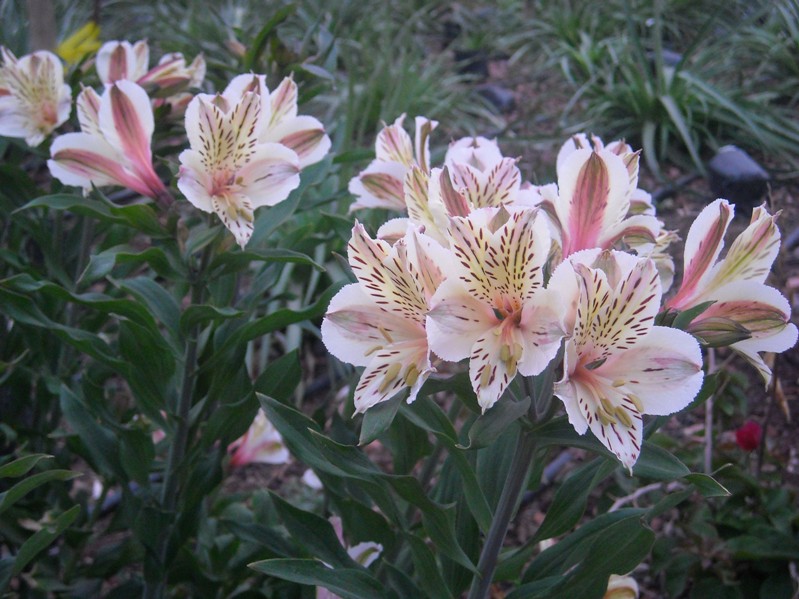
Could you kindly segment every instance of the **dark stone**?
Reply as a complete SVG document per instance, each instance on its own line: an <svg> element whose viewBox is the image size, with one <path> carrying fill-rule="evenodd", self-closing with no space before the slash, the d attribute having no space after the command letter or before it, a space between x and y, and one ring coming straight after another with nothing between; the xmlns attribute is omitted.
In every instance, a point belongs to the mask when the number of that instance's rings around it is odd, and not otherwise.
<svg viewBox="0 0 799 599"><path fill-rule="evenodd" d="M489 58L487 52L482 50L455 50L454 54L458 72L462 74L473 75L483 79L488 78L488 62Z"/></svg>
<svg viewBox="0 0 799 599"><path fill-rule="evenodd" d="M760 204L764 195L767 191L770 178L765 169L743 150L735 146L730 146L721 147L708 164L709 181L712 191L717 197L726 199L740 207L744 213L750 213L753 207Z"/></svg>
<svg viewBox="0 0 799 599"><path fill-rule="evenodd" d="M492 84L485 84L477 87L477 92L495 107L500 113L505 114L511 112L515 107L515 98L512 91L500 86Z"/></svg>

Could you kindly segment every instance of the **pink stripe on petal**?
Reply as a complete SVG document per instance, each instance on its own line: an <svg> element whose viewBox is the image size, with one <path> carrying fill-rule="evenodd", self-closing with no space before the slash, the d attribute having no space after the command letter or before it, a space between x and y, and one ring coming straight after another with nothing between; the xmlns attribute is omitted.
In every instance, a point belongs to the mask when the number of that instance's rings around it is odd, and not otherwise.
<svg viewBox="0 0 799 599"><path fill-rule="evenodd" d="M102 185L106 183L95 181L99 176L115 181L120 185L131 189L146 196L152 197L151 190L145 183L129 174L113 157L107 157L87 150L71 149L63 149L53 154L53 160L61 166L74 174L86 179L88 183L93 181L97 184Z"/></svg>
<svg viewBox="0 0 799 599"><path fill-rule="evenodd" d="M136 106L129 95L121 89L120 84L115 84L109 89L113 124L120 141L123 154L131 161L136 169L145 171L152 170L151 162L152 158L150 143L151 131L147 130L140 107Z"/></svg>
<svg viewBox="0 0 799 599"><path fill-rule="evenodd" d="M725 200L717 200L702 210L692 225L686 240L685 249L683 281L677 294L666 303L667 307L678 309L690 306L696 293L701 293L701 284L716 261L723 247L723 239L734 212L733 207Z"/></svg>

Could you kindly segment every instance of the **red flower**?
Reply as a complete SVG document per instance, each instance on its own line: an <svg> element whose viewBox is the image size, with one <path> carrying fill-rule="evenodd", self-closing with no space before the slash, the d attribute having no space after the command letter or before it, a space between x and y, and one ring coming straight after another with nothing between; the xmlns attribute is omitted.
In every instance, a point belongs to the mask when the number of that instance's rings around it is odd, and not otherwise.
<svg viewBox="0 0 799 599"><path fill-rule="evenodd" d="M762 427L756 421L750 420L736 430L736 441L739 447L746 451L751 451L757 448L760 442L762 434Z"/></svg>

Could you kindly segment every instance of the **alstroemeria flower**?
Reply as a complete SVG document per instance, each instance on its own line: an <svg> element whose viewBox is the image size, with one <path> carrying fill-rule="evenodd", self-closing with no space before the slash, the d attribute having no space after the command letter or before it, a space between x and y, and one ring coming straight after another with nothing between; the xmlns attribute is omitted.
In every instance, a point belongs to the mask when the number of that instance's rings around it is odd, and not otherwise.
<svg viewBox="0 0 799 599"><path fill-rule="evenodd" d="M469 375L482 410L488 410L500 397L517 372L527 376L539 374L556 355L563 335L556 298L545 290L543 269L550 251L550 236L543 218L536 218L537 211L530 209L508 209L501 207L475 210L465 217L453 217L450 222L451 250L457 262L432 299L427 327L431 350L443 359L453 361L469 358Z"/></svg>
<svg viewBox="0 0 799 599"><path fill-rule="evenodd" d="M425 173L429 173L429 135L439 123L422 117L416 117L415 146L407 132L401 127L406 115L402 114L392 125L385 126L378 135L375 148L376 158L367 168L349 182L349 191L358 198L350 207L350 211L365 208L382 208L404 212L406 208L404 193L405 177L412 166L416 165Z"/></svg>
<svg viewBox="0 0 799 599"><path fill-rule="evenodd" d="M106 89L101 97L91 88L84 89L79 96L77 103L81 132L62 135L56 138L51 147L51 159L47 162L52 175L66 185L78 186L88 191L93 186L121 185L166 204L171 203L171 196L152 165L151 139L154 129L154 120L149 98L141 87L130 81L120 81Z"/></svg>
<svg viewBox="0 0 799 599"><path fill-rule="evenodd" d="M630 214L632 198L637 189L638 167L638 153L627 152L628 146L615 142L606 147L596 138L594 142L594 149L583 147L579 137L566 143L559 154L557 168L558 182L557 187L550 185L539 188L542 199L541 206L551 218L559 239L563 259L580 250L593 248L610 249L619 241L630 239L653 242L662 229L660 222L650 214Z"/></svg>
<svg viewBox="0 0 799 599"><path fill-rule="evenodd" d="M718 323L726 322L742 327L750 337L733 343L729 346L748 360L760 373L768 386L771 379L771 371L760 356L759 352L782 352L792 347L797 342L797 327L790 322L791 309L787 300L779 291L764 284L780 247L780 233L774 218L761 206L753 211L750 225L735 239L724 259L719 260L725 234L734 214L734 207L725 200L718 199L703 209L690 228L685 247L683 279L679 290L665 305L666 309L682 311L706 302L715 302L691 322L688 331L699 333Z"/></svg>
<svg viewBox="0 0 799 599"><path fill-rule="evenodd" d="M496 140L490 140L484 137L478 136L476 137L465 137L450 143L444 161L447 166L458 164L466 165L482 172L489 170L504 159Z"/></svg>
<svg viewBox="0 0 799 599"><path fill-rule="evenodd" d="M232 454L230 465L234 467L239 467L250 463L283 464L288 463L290 459L290 454L279 432L267 418L263 410L259 409L253 422L245 434L228 446L228 452Z"/></svg>
<svg viewBox="0 0 799 599"><path fill-rule="evenodd" d="M24 139L30 147L38 146L53 130L68 119L71 106L71 92L63 77L63 67L57 56L47 51L38 51L17 59L11 51L4 47L0 47L3 63L0 67L0 135Z"/></svg>
<svg viewBox="0 0 799 599"><path fill-rule="evenodd" d="M432 239L410 227L405 236L392 246L381 240L372 240L360 224L356 222L348 248L349 263L359 282L345 286L331 301L321 328L323 340L329 352L346 363L366 367L355 390L354 401L356 412L361 413L376 404L389 399L405 387L410 389L408 402L413 402L420 388L433 369L430 359L425 323L430 299L443 279L451 259L448 253Z"/></svg>
<svg viewBox="0 0 799 599"><path fill-rule="evenodd" d="M405 176L403 192L408 218L391 219L377 232L380 238L391 240L401 235L408 221L425 228L425 232L444 245L448 245L447 231L450 217L462 217L480 208L504 206L533 207L535 203L529 200L536 195L521 189L521 174L514 159L504 158L495 142L482 138L464 138L452 143L445 159L445 166L427 171L417 165L412 166Z"/></svg>
<svg viewBox="0 0 799 599"><path fill-rule="evenodd" d="M96 68L101 81L107 86L121 80L129 80L149 89L149 86L166 89L198 87L205 77L206 65L202 55L198 55L191 64L187 65L182 53L171 53L163 56L156 67L149 69L149 47L146 41L141 40L132 44L126 41L110 41L105 43L98 52L96 60Z"/></svg>
<svg viewBox="0 0 799 599"><path fill-rule="evenodd" d="M279 143L259 143L258 132L263 117L261 96L256 91L234 96L199 94L191 102L186 110L185 123L191 148L180 153L179 189L194 206L206 212L215 212L234 235L238 244L244 249L253 232L254 210L261 206L272 206L286 199L291 191L299 185L299 161L295 152Z"/></svg>
<svg viewBox="0 0 799 599"><path fill-rule="evenodd" d="M667 415L686 407L700 389L703 377L701 350L693 336L680 330L652 325L660 306L661 288L656 266L652 261L621 252L597 250L582 251L562 263L553 274L549 284L550 288L557 289L565 307L565 327L572 332L566 344L563 379L555 385L554 392L564 403L569 420L579 434L584 434L588 428L630 471L641 452L643 414Z"/></svg>
<svg viewBox="0 0 799 599"><path fill-rule="evenodd" d="M266 85L266 76L249 74L236 76L226 88L223 95L230 98L254 91L260 94L262 101L262 118L259 125L258 136L259 142L276 142L288 147L298 155L301 169L322 160L331 147L331 142L319 120L311 116L298 115L298 87L291 77L286 77L275 90L270 93Z"/></svg>

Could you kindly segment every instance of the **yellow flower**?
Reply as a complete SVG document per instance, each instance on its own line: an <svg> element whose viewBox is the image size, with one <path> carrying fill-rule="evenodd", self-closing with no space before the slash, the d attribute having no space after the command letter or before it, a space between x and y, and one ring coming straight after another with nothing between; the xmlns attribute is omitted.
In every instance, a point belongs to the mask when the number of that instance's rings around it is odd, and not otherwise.
<svg viewBox="0 0 799 599"><path fill-rule="evenodd" d="M101 46L99 39L100 29L99 25L93 21L89 21L83 26L58 45L56 52L65 62L71 65L79 63L85 56L95 53Z"/></svg>

